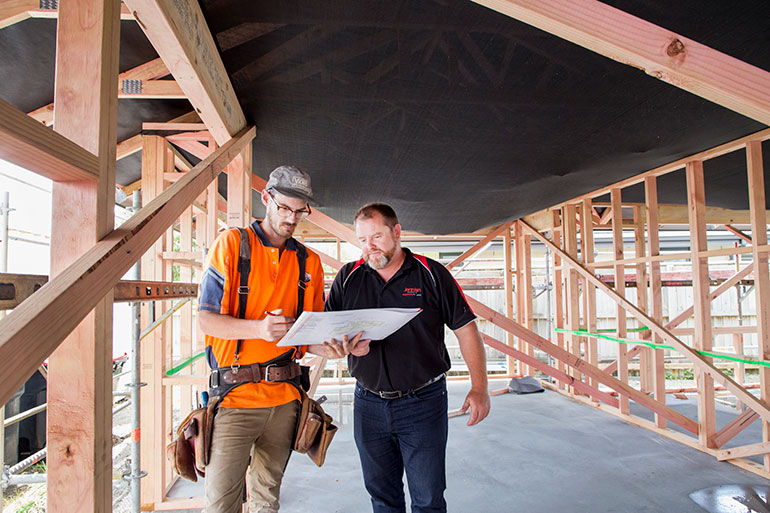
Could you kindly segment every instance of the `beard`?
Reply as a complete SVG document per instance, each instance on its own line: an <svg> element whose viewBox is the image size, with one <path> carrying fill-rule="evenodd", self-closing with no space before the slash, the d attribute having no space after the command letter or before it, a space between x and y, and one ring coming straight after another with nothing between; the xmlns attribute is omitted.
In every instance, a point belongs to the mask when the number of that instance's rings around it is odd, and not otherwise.
<svg viewBox="0 0 770 513"><path fill-rule="evenodd" d="M376 256L372 255L369 253L365 254L365 259L371 268L378 270L383 268L390 262L393 257L395 253L395 246L391 250L382 250L380 255Z"/></svg>
<svg viewBox="0 0 770 513"><path fill-rule="evenodd" d="M279 236L288 240L288 239L292 237L297 225L296 223L290 223L279 218L271 218L269 221L270 226L275 233Z"/></svg>

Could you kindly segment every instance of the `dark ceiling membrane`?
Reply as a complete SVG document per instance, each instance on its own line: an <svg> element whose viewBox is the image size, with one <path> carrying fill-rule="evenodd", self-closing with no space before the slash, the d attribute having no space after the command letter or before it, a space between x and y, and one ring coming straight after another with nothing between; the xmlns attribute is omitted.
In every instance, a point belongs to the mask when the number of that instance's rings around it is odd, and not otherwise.
<svg viewBox="0 0 770 513"><path fill-rule="evenodd" d="M368 201L385 201L395 206L405 229L435 234L466 232L511 220L645 171L760 130L765 126L623 65L466 0L383 1L379 0L259 0L202 0L202 8L249 123L258 125L254 148L254 172L264 178L278 165L292 162L310 173L322 211L347 224L358 207ZM607 3L769 71L770 67L770 1L751 0L727 2L614 0ZM30 111L52 102L56 20L28 20L0 30L0 97L24 111ZM745 159L736 153L706 162L706 190L709 205L746 208ZM119 141L136 134L144 121L166 121L191 110L187 101L119 100ZM121 72L157 57L134 21L121 22ZM140 177L140 153L118 163L117 183L128 184ZM661 203L670 195L685 201L682 180L661 177Z"/></svg>
<svg viewBox="0 0 770 513"><path fill-rule="evenodd" d="M386 201L395 207L405 229L438 234L471 231L529 214L564 200L764 128L761 124L648 76L641 71L613 61L476 4L462 0L385 2L379 1L267 1L205 0L202 7L248 120L259 128L254 145L254 172L265 178L278 164L293 163L309 172L323 211L348 224L357 208L368 201ZM656 22L768 68L768 7L759 1L729 8L689 2L657 6L643 2L616 2L622 8L650 15ZM737 22L722 19L740 10ZM708 32L700 24L717 20Z"/></svg>

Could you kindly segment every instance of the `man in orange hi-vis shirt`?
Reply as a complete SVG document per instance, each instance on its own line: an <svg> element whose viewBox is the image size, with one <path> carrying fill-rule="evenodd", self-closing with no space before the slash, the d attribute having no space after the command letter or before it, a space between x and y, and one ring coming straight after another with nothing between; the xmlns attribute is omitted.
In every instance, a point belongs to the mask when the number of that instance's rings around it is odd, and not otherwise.
<svg viewBox="0 0 770 513"><path fill-rule="evenodd" d="M302 374L297 360L306 352L332 358L368 352L368 341L359 338L325 341L316 345L296 347L279 347L275 344L290 328L298 311L323 311L323 272L319 256L291 237L298 223L310 214L313 201L309 175L294 166L280 166L272 172L261 197L266 209L265 219L245 229L230 229L219 235L206 257L206 268L201 282L198 312L199 325L205 335L207 358L212 371L210 382L212 393L218 396L225 390L214 424L209 463L206 468L204 512L209 513L235 513L241 511L244 476L247 471L250 513L272 513L278 511L280 486L291 452L300 399L298 387ZM242 233L247 236L249 259L243 259Z"/></svg>

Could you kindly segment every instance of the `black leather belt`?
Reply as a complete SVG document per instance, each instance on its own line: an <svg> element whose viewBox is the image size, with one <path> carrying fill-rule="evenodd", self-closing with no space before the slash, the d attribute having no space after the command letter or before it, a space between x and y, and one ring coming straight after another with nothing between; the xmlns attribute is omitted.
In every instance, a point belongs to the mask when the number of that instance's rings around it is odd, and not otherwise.
<svg viewBox="0 0 770 513"><path fill-rule="evenodd" d="M210 387L214 388L224 385L252 382L258 382L263 381L268 382L287 381L301 375L301 368L298 362L293 361L285 363L262 365L258 363L249 365L244 365L237 367L224 367L212 370L210 377Z"/></svg>
<svg viewBox="0 0 770 513"><path fill-rule="evenodd" d="M406 391L374 391L366 389L367 391L372 393L378 396L383 399L396 399L401 398L407 396L411 392L416 392L427 387L428 386L437 382L444 378L446 374L442 374L439 375L418 386Z"/></svg>

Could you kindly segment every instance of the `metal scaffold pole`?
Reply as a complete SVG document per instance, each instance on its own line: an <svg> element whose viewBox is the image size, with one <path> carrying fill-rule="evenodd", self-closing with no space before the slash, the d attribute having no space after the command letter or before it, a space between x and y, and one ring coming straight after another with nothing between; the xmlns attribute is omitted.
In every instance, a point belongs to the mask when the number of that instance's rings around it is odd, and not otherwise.
<svg viewBox="0 0 770 513"><path fill-rule="evenodd" d="M132 364L132 380L129 386L131 390L132 423L131 434L131 474L126 478L130 481L131 509L132 513L139 513L141 508L140 494L141 480L147 473L141 470L140 449L141 438L140 423L140 388L146 384L140 382L140 341L141 337L140 310L141 302L132 302L132 341L130 357ZM133 203L132 208L134 215L141 207L140 191L134 191L133 196ZM139 280L141 276L140 261L139 259L133 267L134 280Z"/></svg>

